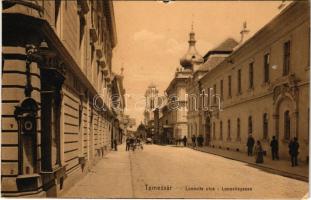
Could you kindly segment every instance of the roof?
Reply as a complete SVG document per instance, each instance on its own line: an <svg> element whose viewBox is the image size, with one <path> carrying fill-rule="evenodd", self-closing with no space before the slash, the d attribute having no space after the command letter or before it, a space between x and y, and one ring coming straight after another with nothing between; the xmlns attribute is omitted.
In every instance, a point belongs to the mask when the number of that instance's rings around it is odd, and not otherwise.
<svg viewBox="0 0 311 200"><path fill-rule="evenodd" d="M228 38L219 45L215 48L210 51L232 51L234 47L238 45L238 42L232 38Z"/></svg>
<svg viewBox="0 0 311 200"><path fill-rule="evenodd" d="M205 56L204 55L204 60L206 61L210 55L217 54L230 54L238 44L238 42L232 38L228 38L218 45L213 49L207 52Z"/></svg>
<svg viewBox="0 0 311 200"><path fill-rule="evenodd" d="M223 61L226 57L227 56L214 56L210 57L204 64L202 64L198 70L199 71L208 71L212 69Z"/></svg>

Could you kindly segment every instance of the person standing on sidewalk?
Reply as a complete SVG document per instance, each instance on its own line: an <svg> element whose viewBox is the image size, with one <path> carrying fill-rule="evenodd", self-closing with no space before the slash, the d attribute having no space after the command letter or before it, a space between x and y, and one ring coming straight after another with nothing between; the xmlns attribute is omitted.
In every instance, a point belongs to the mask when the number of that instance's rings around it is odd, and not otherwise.
<svg viewBox="0 0 311 200"><path fill-rule="evenodd" d="M297 137L294 137L294 139L290 141L289 146L289 153L291 157L291 159L292 167L297 166L298 166L298 157L297 159L299 152L298 153L299 145Z"/></svg>
<svg viewBox="0 0 311 200"><path fill-rule="evenodd" d="M196 147L196 136L194 134L192 137L192 146L195 147Z"/></svg>
<svg viewBox="0 0 311 200"><path fill-rule="evenodd" d="M251 134L250 134L248 138L247 142L248 156L252 156L253 152L253 148L255 143L255 141Z"/></svg>
<svg viewBox="0 0 311 200"><path fill-rule="evenodd" d="M183 138L183 142L185 148L187 145L187 137L185 136Z"/></svg>
<svg viewBox="0 0 311 200"><path fill-rule="evenodd" d="M270 144L272 156L272 160L279 160L278 153L278 139L277 141L276 136L273 136L272 140Z"/></svg>
<svg viewBox="0 0 311 200"><path fill-rule="evenodd" d="M200 137L198 135L196 138L197 146L200 147Z"/></svg>
<svg viewBox="0 0 311 200"><path fill-rule="evenodd" d="M131 138L127 137L126 142L126 151L129 151L130 149L130 139Z"/></svg>
<svg viewBox="0 0 311 200"><path fill-rule="evenodd" d="M198 143L199 147L202 147L203 145L204 139L202 135L200 134L198 137Z"/></svg>
<svg viewBox="0 0 311 200"><path fill-rule="evenodd" d="M261 163L265 162L263 160L263 149L259 140L258 140L254 149L254 151L256 158L256 163Z"/></svg>
<svg viewBox="0 0 311 200"><path fill-rule="evenodd" d="M115 151L117 151L117 140L115 139L113 140L114 146Z"/></svg>

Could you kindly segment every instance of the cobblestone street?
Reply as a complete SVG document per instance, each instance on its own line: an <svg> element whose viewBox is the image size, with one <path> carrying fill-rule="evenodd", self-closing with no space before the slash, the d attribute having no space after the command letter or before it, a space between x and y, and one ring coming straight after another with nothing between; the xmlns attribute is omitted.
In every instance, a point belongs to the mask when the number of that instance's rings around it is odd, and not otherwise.
<svg viewBox="0 0 311 200"><path fill-rule="evenodd" d="M108 198L197 198L301 198L305 196L308 190L308 186L307 182L297 180L266 172L248 165L248 164L197 151L187 148L167 146L145 145L143 150L138 150L134 152L125 152L125 146L121 146L118 152L111 152L93 168L91 172L84 177L69 190L63 194L63 197Z"/></svg>

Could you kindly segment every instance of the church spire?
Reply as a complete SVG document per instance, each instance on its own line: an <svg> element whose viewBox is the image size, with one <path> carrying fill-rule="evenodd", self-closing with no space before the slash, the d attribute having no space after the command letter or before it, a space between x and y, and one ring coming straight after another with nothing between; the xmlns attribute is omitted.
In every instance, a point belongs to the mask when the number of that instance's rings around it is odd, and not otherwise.
<svg viewBox="0 0 311 200"><path fill-rule="evenodd" d="M193 17L193 13L192 15L191 30L189 34L189 42L188 40L189 46L195 46L196 41L195 38L194 26Z"/></svg>
<svg viewBox="0 0 311 200"><path fill-rule="evenodd" d="M192 20L191 30L189 34L189 41L188 39L189 47L187 53L180 59L180 63L183 68L187 69L191 69L195 70L193 67L197 66L203 63L204 61L203 57L198 53L195 47L196 42L195 37L195 33L193 29L193 22Z"/></svg>

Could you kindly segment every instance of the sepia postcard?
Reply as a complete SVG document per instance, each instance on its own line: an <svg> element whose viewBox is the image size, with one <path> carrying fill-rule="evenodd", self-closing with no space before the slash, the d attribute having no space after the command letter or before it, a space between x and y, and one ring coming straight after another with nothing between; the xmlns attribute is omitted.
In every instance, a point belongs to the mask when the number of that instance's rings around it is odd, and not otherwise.
<svg viewBox="0 0 311 200"><path fill-rule="evenodd" d="M1 198L10 198L158 199L309 199L310 88L310 2L306 0L294 1L221 1L147 0L143 1L125 0L1 0L1 7L1 152Z"/></svg>

